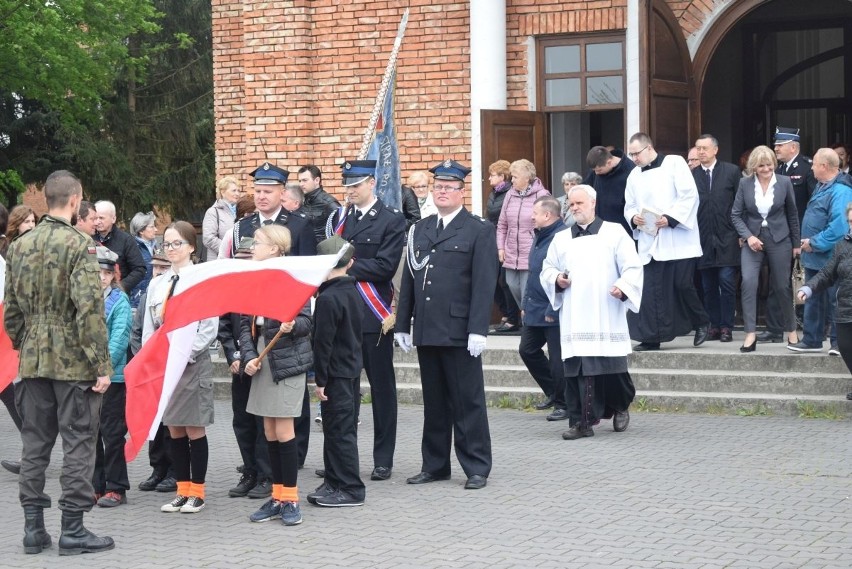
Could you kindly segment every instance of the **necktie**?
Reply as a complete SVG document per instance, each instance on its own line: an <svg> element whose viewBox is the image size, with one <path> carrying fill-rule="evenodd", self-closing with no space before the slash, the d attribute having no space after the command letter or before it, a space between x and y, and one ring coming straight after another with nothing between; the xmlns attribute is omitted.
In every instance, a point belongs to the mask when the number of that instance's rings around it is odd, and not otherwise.
<svg viewBox="0 0 852 569"><path fill-rule="evenodd" d="M265 226L273 224L273 220L267 219L262 222L262 225Z"/></svg>
<svg viewBox="0 0 852 569"><path fill-rule="evenodd" d="M439 219L437 226L437 233L439 236L442 232L444 228L443 219Z"/></svg>
<svg viewBox="0 0 852 569"><path fill-rule="evenodd" d="M707 180L707 187L709 191L711 189L712 177L712 173L711 169L707 168L706 167L705 172Z"/></svg>
<svg viewBox="0 0 852 569"><path fill-rule="evenodd" d="M363 212L360 210L356 210L355 216L355 220L356 224L360 221L363 216Z"/></svg>

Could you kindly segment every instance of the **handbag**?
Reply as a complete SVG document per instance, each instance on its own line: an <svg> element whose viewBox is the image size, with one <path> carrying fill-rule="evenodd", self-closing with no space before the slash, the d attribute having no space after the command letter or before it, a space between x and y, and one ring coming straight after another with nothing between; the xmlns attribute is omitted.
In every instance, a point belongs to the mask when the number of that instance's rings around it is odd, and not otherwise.
<svg viewBox="0 0 852 569"><path fill-rule="evenodd" d="M803 304L804 301L799 300L797 295L800 288L802 288L805 284L805 274L804 269L802 266L800 257L796 257L794 261L791 275L793 299L794 304Z"/></svg>

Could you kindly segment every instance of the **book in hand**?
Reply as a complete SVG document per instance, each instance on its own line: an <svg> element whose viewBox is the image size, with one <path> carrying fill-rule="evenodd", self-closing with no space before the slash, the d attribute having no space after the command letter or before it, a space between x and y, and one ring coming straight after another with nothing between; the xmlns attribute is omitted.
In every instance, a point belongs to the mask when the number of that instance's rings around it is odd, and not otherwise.
<svg viewBox="0 0 852 569"><path fill-rule="evenodd" d="M656 226L656 222L663 217L663 213L650 207L643 207L640 214L644 221L643 225L639 226L640 230L652 236L656 236L659 228Z"/></svg>

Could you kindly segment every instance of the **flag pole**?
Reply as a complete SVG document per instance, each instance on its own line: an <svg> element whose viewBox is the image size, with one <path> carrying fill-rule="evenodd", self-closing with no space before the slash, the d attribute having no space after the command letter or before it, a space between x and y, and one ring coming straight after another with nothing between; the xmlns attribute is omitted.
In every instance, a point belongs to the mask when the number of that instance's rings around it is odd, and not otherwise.
<svg viewBox="0 0 852 569"><path fill-rule="evenodd" d="M360 150L357 159L361 160L366 158L373 138L378 121L390 83L391 78L394 72L399 51L401 46L407 24L409 12L409 8L406 8L398 28L397 35L386 68L367 128L364 134Z"/></svg>

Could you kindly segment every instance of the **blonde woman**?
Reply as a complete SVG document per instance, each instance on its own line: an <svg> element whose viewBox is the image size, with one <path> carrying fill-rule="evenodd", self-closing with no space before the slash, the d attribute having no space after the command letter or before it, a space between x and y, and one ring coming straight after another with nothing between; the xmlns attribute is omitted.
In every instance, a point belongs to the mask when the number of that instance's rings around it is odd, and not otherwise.
<svg viewBox="0 0 852 569"><path fill-rule="evenodd" d="M236 212L237 203L243 193L240 189L238 182L234 177L228 176L220 179L216 186L217 201L205 212L202 225L202 241L206 249L206 260L214 260L218 258L220 247L222 240L232 229L236 219Z"/></svg>
<svg viewBox="0 0 852 569"><path fill-rule="evenodd" d="M298 455L294 426L295 418L301 416L306 384L306 372L313 367L313 355L310 337L311 325L309 302L291 322L282 322L261 316L244 315L241 320L240 339L241 358L245 364L245 374L252 377L246 411L263 419L272 476L272 497L248 518L253 522L264 522L279 518L284 525L290 526L302 523L297 487ZM290 251L291 235L286 227L270 224L255 231L252 252L253 260L259 262L286 255ZM280 337L261 359L260 355L280 332Z"/></svg>

